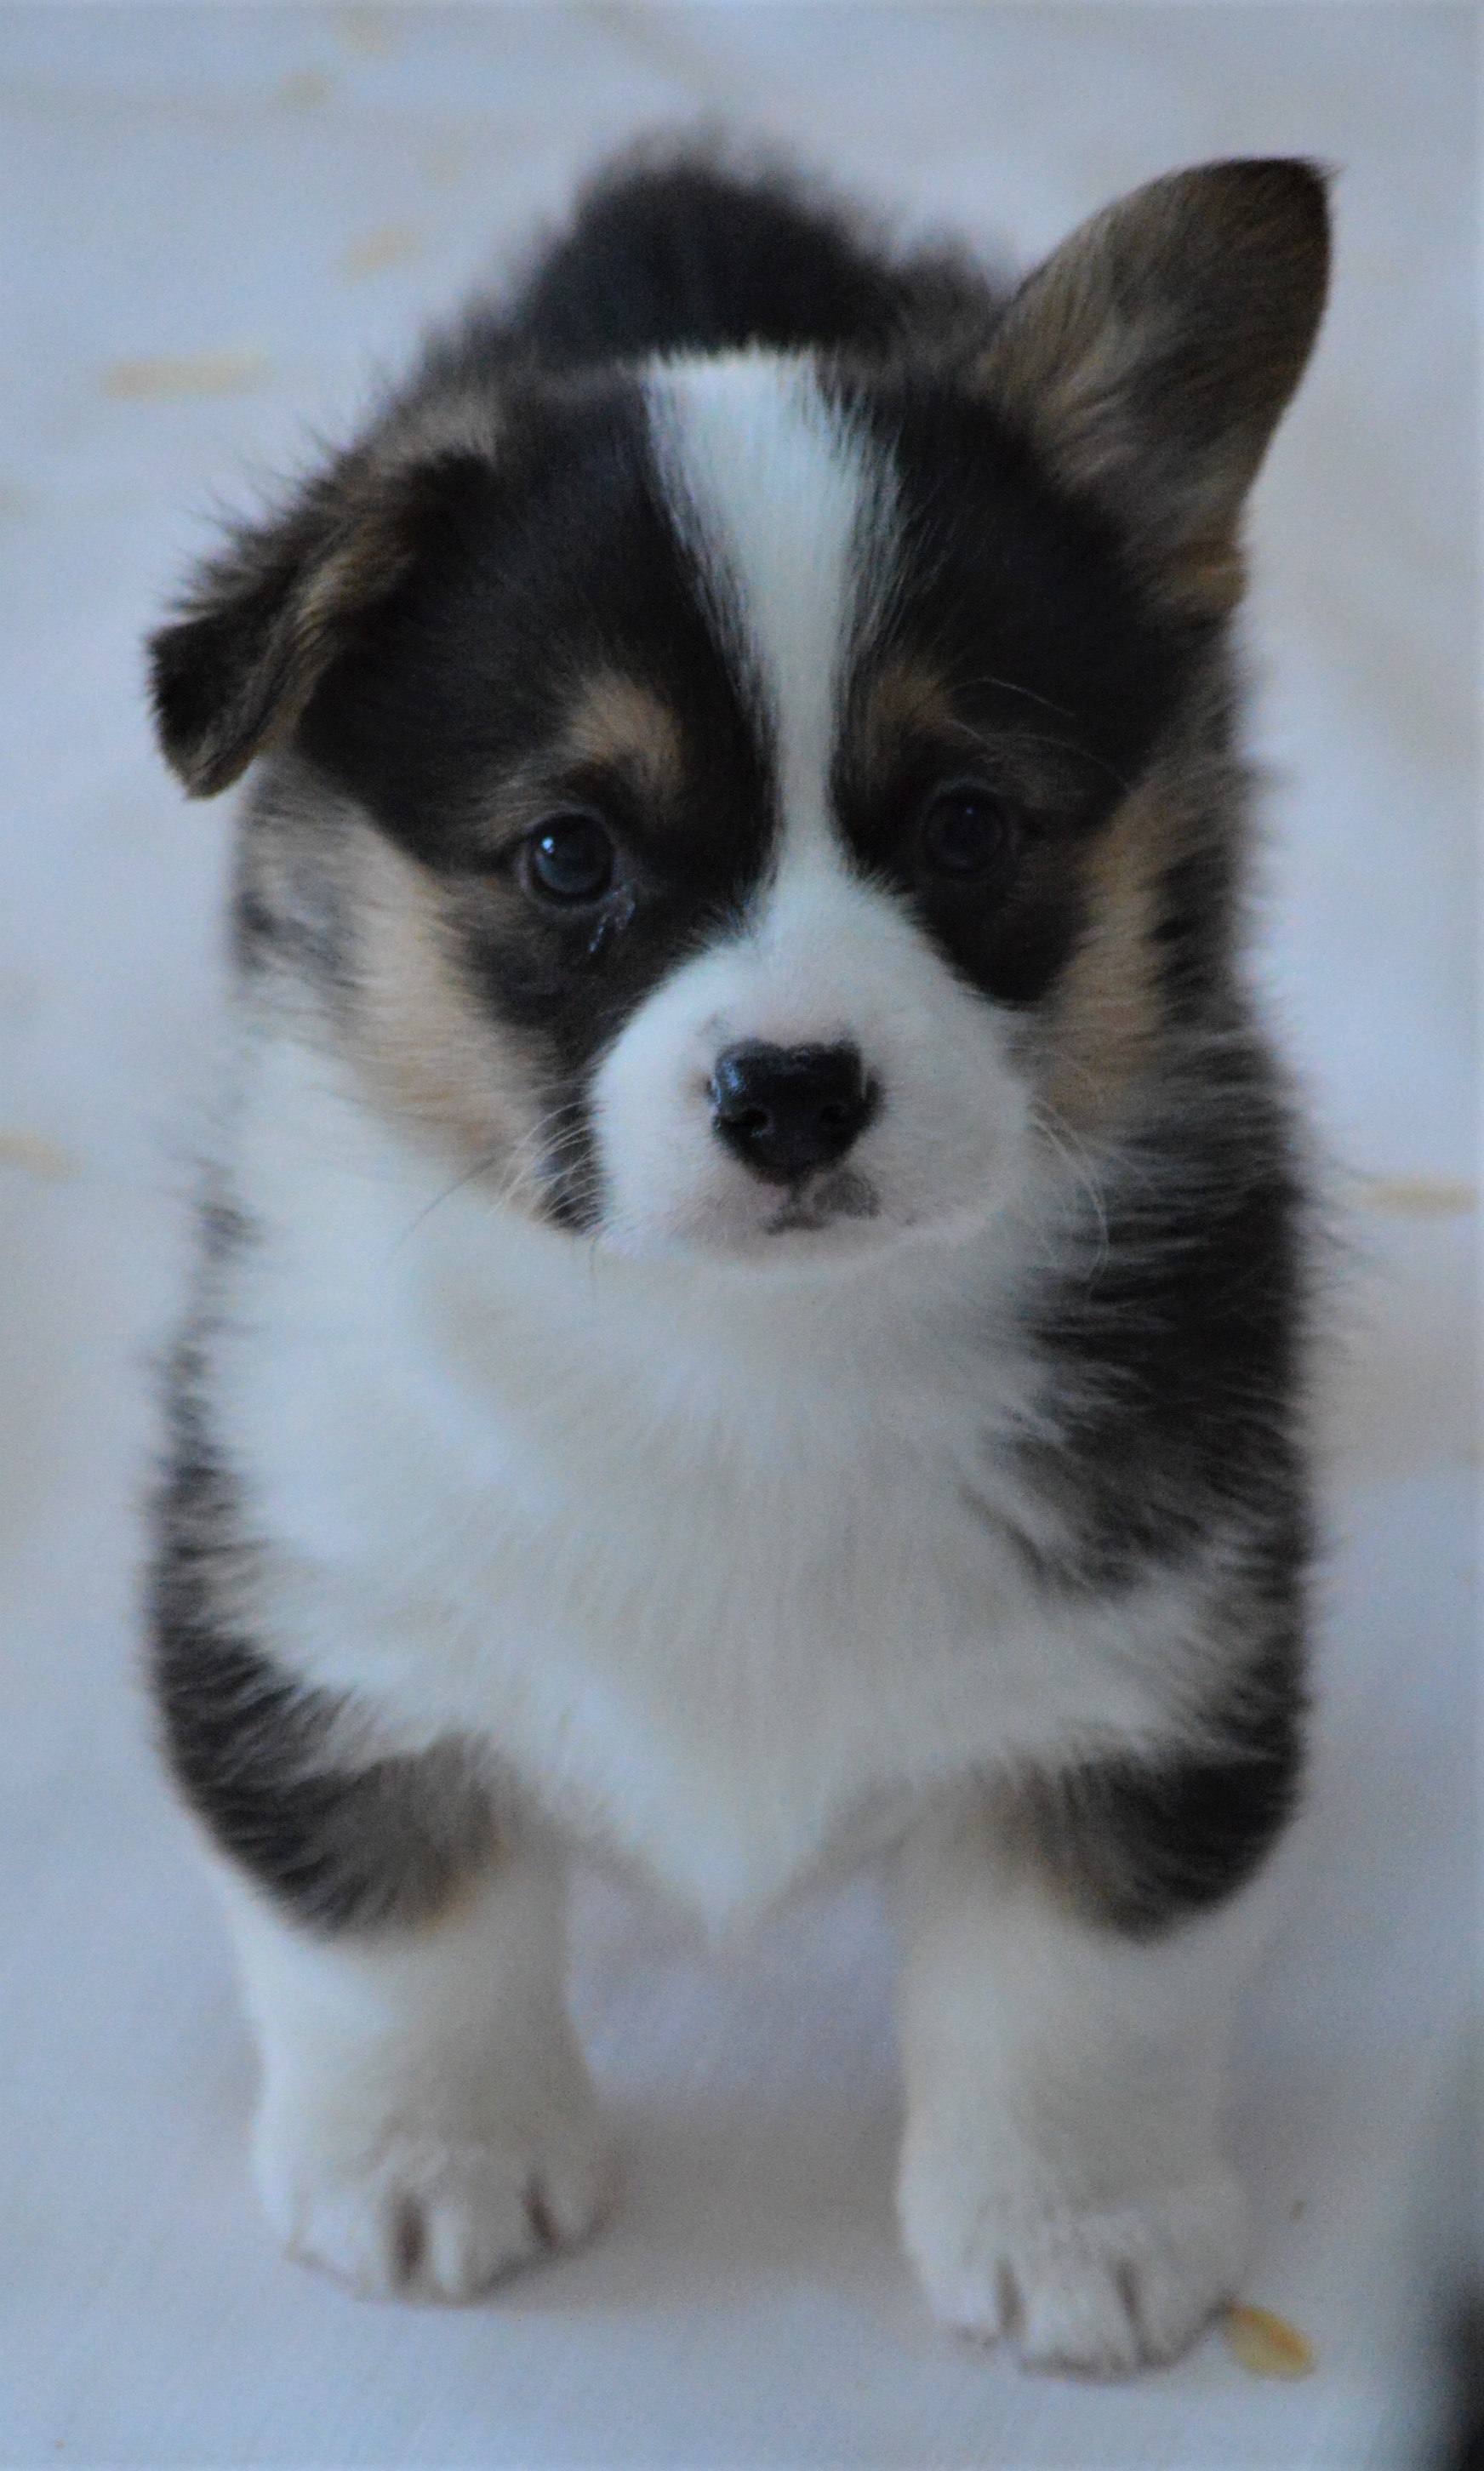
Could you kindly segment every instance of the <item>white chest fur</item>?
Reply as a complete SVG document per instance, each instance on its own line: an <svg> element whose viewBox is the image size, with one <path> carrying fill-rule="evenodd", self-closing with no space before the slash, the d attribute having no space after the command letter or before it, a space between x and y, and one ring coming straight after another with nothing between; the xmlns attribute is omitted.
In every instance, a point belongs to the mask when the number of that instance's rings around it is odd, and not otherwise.
<svg viewBox="0 0 1484 2471"><path fill-rule="evenodd" d="M1146 1733L1160 1715L1198 1621L1189 1582L1072 1610L1042 1599L1003 1515L1013 1504L1001 1437L1031 1382L997 1324L1007 1282L1002 1233L951 1249L898 1246L822 1275L618 1259L531 1226L412 1154L356 1102L322 1057L280 1042L253 1061L237 1169L256 1235L239 1259L213 1353L213 1413L271 1553L251 1612L263 1643L303 1679L359 1695L388 1738L411 1745L454 1726L480 1731L548 1806L625 1852L715 1919L777 1894L848 1829L972 1766Z"/></svg>

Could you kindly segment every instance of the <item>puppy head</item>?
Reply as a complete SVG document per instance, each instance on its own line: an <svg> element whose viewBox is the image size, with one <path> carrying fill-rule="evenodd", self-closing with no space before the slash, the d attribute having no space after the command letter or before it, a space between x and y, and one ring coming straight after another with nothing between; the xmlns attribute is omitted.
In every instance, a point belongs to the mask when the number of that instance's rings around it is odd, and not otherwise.
<svg viewBox="0 0 1484 2471"><path fill-rule="evenodd" d="M983 1220L1016 1190L1045 1111L1107 1119L1201 977L1220 977L1229 904L1218 819L1191 782L1221 756L1211 694L1214 646L1237 590L1240 506L1313 338L1326 281L1323 190L1303 165L1223 165L1153 184L1072 236L979 341L923 362L748 351L557 380L430 376L274 524L241 537L153 647L163 744L193 789L216 790L267 746L292 744L307 838L333 813L389 856L342 879L381 886L350 905L344 1029L391 1104L446 1133L514 1202L636 1251L687 1246L766 1259L825 1259ZM448 1070L427 1072L412 1050L434 1022ZM387 884L419 928L389 932Z"/></svg>

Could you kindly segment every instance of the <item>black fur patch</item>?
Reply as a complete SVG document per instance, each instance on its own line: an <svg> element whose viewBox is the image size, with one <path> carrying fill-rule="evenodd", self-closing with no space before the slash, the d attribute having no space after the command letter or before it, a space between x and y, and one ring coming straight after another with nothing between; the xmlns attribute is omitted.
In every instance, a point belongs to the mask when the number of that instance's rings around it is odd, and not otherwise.
<svg viewBox="0 0 1484 2471"><path fill-rule="evenodd" d="M997 1000L1025 1007L1043 998L1072 949L1081 919L1082 852L1142 773L1157 739L1191 685L1209 631L1157 614L1128 575L1109 521L1054 485L1024 441L974 396L941 376L907 372L856 380L844 392L852 411L886 450L897 479L903 539L886 624L863 650L836 777L836 801L847 834L868 868L907 894L927 929L954 966ZM1020 848L1013 875L985 896L926 877L917 859L912 824L932 785L967 775L999 791L1016 820ZM907 734L885 768L863 760L861 720L875 681L891 664L916 665L938 681L950 716Z"/></svg>
<svg viewBox="0 0 1484 2471"><path fill-rule="evenodd" d="M171 1458L156 1508L156 1548L151 1585L153 1676L167 1758L187 1801L219 1845L303 1925L330 1933L431 1921L498 1851L491 1800L465 1745L450 1739L418 1755L346 1766L334 1747L345 1711L337 1700L295 1684L246 1637L230 1605L251 1571L253 1557L229 1474L210 1442L197 1395L200 1368L189 1345L178 1353L170 1382Z"/></svg>
<svg viewBox="0 0 1484 2471"><path fill-rule="evenodd" d="M1213 1531L1237 1530L1280 1593L1306 1563L1310 1541L1298 1401L1308 1314L1309 1211L1292 1129L1264 1053L1251 1040L1231 1033L1183 1065L1175 1055L1100 1192L1101 1218L1075 1265L1034 1293L1025 1306L1032 1342L1046 1370L1041 1404L1052 1429L1022 1444L1024 1468L1059 1507L1072 1539L1062 1575L1075 1587L1103 1588L1130 1580L1153 1562L1177 1560Z"/></svg>
<svg viewBox="0 0 1484 2471"><path fill-rule="evenodd" d="M695 156L650 166L624 162L601 175L582 198L569 231L547 251L508 313L478 313L436 358L439 380L508 367L512 352L528 354L552 371L591 366L679 350L715 352L745 346L885 351L915 336L972 325L982 339L1001 305L998 292L965 259L945 250L894 258L862 235L858 219L782 172L739 174Z"/></svg>
<svg viewBox="0 0 1484 2471"><path fill-rule="evenodd" d="M1041 1407L1051 1427L1021 1445L1022 1468L1063 1523L1063 1545L1029 1557L1042 1586L1095 1596L1135 1585L1161 1565L1200 1565L1203 1548L1217 1538L1231 1566L1210 1625L1229 1637L1220 1690L1199 1720L1201 1746L1149 1758L1098 1761L1033 1785L1026 1798L1041 1860L1085 1908L1115 1928L1148 1937L1235 1892L1254 1873L1292 1811L1305 1759L1307 1577L1313 1542L1298 1408L1308 1309L1309 1214L1287 1116L1261 1050L1234 1037L1173 1075L1103 1200L1103 1221L1082 1265L1033 1297L1025 1310L1046 1374Z"/></svg>
<svg viewBox="0 0 1484 2471"><path fill-rule="evenodd" d="M1238 854L1230 821L1217 802L1215 812L1195 846L1173 855L1163 872L1153 940L1164 1013L1173 1025L1197 1028L1210 1015L1213 998L1225 1001L1230 981L1236 911L1239 895ZM1225 753L1224 741L1207 746L1217 759Z"/></svg>
<svg viewBox="0 0 1484 2471"><path fill-rule="evenodd" d="M1304 1758L1303 1648L1296 1619L1282 1620L1210 1730L1213 1747L1158 1757L1095 1761L1027 1785L1022 1806L1041 1866L1091 1918L1135 1939L1151 1939L1235 1894L1257 1871L1294 1811Z"/></svg>

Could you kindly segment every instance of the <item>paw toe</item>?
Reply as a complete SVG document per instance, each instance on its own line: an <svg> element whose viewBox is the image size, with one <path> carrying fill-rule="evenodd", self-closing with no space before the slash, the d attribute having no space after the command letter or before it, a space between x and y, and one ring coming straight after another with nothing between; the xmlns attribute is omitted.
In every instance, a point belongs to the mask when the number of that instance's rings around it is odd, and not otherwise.
<svg viewBox="0 0 1484 2471"><path fill-rule="evenodd" d="M586 2235L599 2218L605 2177L597 2149L551 2157L480 2141L459 2143L393 2136L353 2166L313 2167L301 2156L294 2173L264 2176L269 2210L292 2253L368 2297L399 2296L458 2303L475 2299L509 2272Z"/></svg>
<svg viewBox="0 0 1484 2471"><path fill-rule="evenodd" d="M968 2220L939 2221L935 2244L918 2220L910 2245L934 2311L954 2330L980 2341L1007 2340L1027 2367L1112 2378L1170 2360L1187 2347L1237 2287L1245 2254L1245 2216L1239 2190L1226 2174L1215 2174L1199 2183L1165 2190L1109 2209L1030 2209L988 2200Z"/></svg>

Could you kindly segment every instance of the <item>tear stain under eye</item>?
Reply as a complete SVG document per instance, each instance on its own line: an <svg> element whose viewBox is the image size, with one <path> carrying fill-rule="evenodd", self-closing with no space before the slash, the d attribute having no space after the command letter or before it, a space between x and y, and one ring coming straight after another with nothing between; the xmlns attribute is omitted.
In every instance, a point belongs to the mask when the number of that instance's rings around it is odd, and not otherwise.
<svg viewBox="0 0 1484 2471"><path fill-rule="evenodd" d="M585 957L592 962L599 959L612 935L629 923L633 914L633 904L631 899L621 911L609 909L597 921L585 950Z"/></svg>

